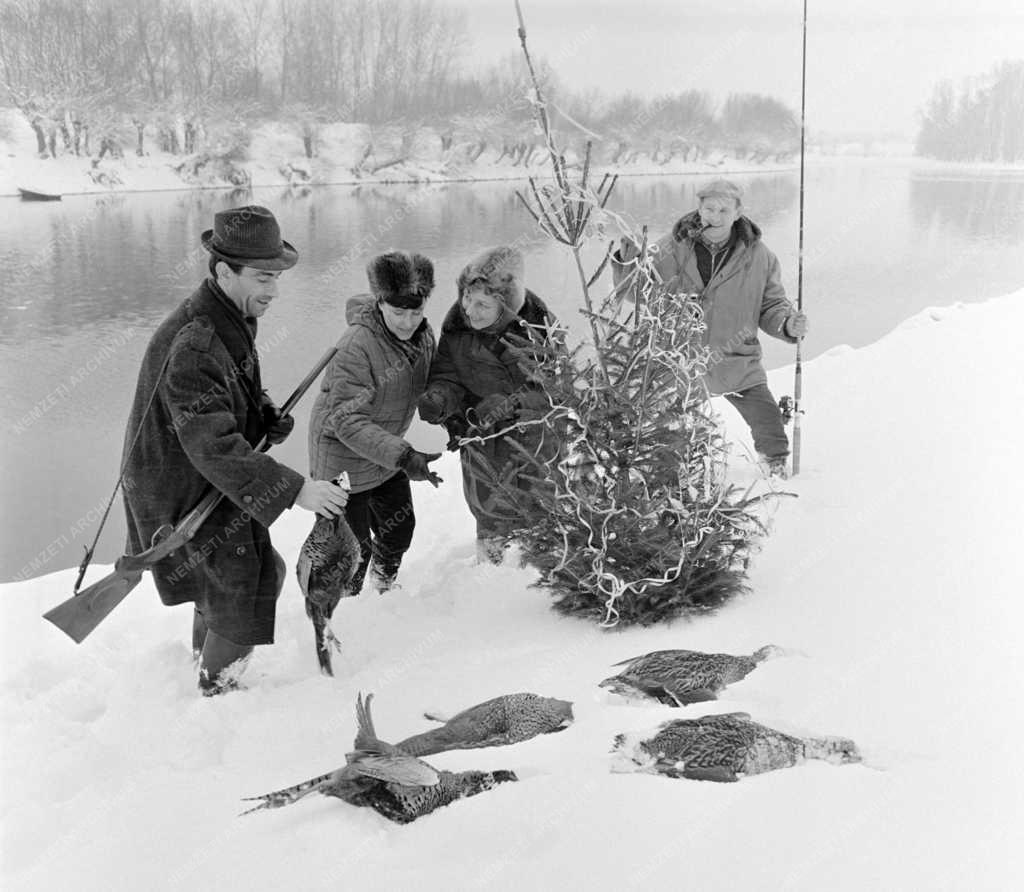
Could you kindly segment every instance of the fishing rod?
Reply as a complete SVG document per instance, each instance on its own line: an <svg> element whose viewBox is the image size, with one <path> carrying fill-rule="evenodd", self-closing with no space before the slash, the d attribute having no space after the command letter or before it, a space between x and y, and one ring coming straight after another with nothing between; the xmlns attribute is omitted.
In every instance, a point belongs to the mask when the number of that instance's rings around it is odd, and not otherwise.
<svg viewBox="0 0 1024 892"><path fill-rule="evenodd" d="M807 0L803 1L801 92L800 148L799 201L798 281L797 290L797 310L802 314L803 308L804 215L805 174L806 69L807 55ZM796 343L795 379L794 383L793 418L792 475L798 475L800 466L801 426L802 369L801 353L802 337Z"/></svg>

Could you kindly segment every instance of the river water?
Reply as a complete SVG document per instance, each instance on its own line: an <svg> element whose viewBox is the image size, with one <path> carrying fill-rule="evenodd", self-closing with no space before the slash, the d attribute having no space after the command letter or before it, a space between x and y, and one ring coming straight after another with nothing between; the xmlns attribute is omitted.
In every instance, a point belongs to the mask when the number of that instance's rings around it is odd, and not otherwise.
<svg viewBox="0 0 1024 892"><path fill-rule="evenodd" d="M271 206L286 237L300 252L300 264L281 279L281 295L260 323L264 383L280 402L344 328L344 299L366 289L365 262L371 255L394 247L417 250L434 260L438 285L427 312L436 329L453 299L458 270L481 247L514 240L525 247L528 283L575 331L582 331L578 276L572 257L560 246L538 239L531 220L513 193L522 183L481 183L438 186L323 187L298 193L258 188L253 194L178 192L66 197L61 203L35 204L0 198L0 411L5 422L0 439L0 582L29 577L78 564L117 477L123 430L141 354L154 327L204 277L207 256L199 246L199 233L211 226L215 210L250 201ZM986 299L1024 287L1024 172L999 173L873 160L810 164L806 177L804 303L813 327L803 350L807 359L839 344L866 345L927 306ZM795 172L732 176L746 188L746 209L782 262L784 285L796 297L799 188ZM707 177L621 178L608 208L660 235L696 203L694 190ZM274 453L297 469L306 469L305 432L312 396L297 410L296 433ZM108 563L120 552L124 530L119 500L110 513L95 559ZM769 368L791 363L794 348L763 336ZM421 448L441 444L440 430L417 425L411 436ZM587 249L587 261L596 263L604 247L596 240Z"/></svg>

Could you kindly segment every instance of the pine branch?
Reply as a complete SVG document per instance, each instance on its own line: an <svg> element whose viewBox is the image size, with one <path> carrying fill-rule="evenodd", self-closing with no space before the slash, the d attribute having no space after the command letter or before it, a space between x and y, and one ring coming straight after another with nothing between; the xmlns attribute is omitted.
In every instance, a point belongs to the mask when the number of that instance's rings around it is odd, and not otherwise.
<svg viewBox="0 0 1024 892"><path fill-rule="evenodd" d="M587 282L587 288L589 289L603 273L614 253L614 241L611 241L607 250L601 263L591 277Z"/></svg>

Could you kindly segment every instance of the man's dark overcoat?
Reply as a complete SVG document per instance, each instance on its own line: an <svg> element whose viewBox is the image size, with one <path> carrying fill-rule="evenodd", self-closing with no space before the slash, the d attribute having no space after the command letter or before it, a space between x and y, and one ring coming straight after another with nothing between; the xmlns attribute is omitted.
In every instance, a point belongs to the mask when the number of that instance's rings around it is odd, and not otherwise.
<svg viewBox="0 0 1024 892"><path fill-rule="evenodd" d="M144 355L125 437L125 503L128 525L127 552L134 555L150 547L152 534L164 524L174 525L200 500L211 484L225 496L191 541L152 568L158 593L166 606L194 602L210 629L241 646L273 642L276 599L280 583L267 528L285 508L291 507L303 483L303 476L253 448L265 433L263 406L268 400L262 388L255 341L256 321L245 317L211 279L206 281L159 325Z"/></svg>

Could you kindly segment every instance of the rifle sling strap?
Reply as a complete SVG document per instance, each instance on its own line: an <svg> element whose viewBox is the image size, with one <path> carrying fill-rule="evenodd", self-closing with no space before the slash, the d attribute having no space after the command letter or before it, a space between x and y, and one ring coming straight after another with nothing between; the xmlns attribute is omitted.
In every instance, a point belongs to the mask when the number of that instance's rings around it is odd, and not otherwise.
<svg viewBox="0 0 1024 892"><path fill-rule="evenodd" d="M73 590L77 595L99 538L118 490L121 486L125 475L128 461L134 451L143 428L143 422L148 414L157 393L171 356L170 349L163 362L134 436L129 447L125 453L119 476L102 516L95 536L90 546L85 549L86 553L80 565L77 579Z"/></svg>

